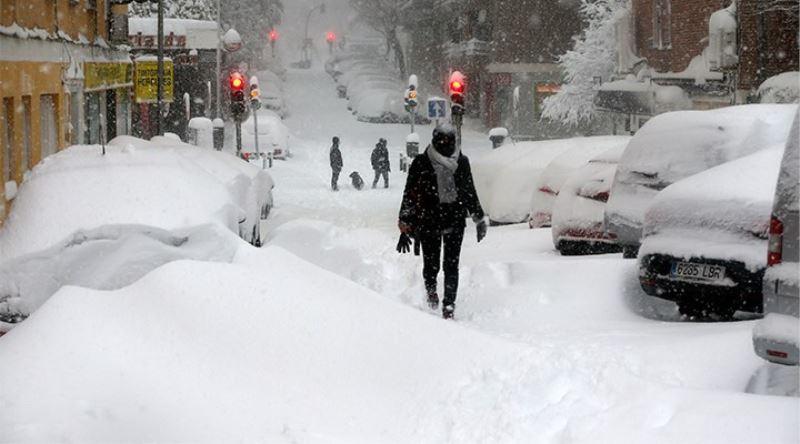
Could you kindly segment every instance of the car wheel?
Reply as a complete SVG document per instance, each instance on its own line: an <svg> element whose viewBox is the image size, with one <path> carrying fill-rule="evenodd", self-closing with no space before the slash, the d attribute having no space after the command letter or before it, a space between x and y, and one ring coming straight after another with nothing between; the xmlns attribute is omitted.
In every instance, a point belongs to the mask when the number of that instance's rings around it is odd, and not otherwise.
<svg viewBox="0 0 800 444"><path fill-rule="evenodd" d="M623 258L628 259L636 259L638 255L638 252L639 248L635 246L627 246L627 245L622 247Z"/></svg>
<svg viewBox="0 0 800 444"><path fill-rule="evenodd" d="M251 244L256 247L261 247L262 243L260 231L260 221L257 221L253 228L253 235L252 239Z"/></svg>
<svg viewBox="0 0 800 444"><path fill-rule="evenodd" d="M731 320L737 309L736 305L724 302L713 302L690 299L681 301L678 304L679 312L683 315L691 320L700 321L707 321L711 320L720 321L724 321Z"/></svg>

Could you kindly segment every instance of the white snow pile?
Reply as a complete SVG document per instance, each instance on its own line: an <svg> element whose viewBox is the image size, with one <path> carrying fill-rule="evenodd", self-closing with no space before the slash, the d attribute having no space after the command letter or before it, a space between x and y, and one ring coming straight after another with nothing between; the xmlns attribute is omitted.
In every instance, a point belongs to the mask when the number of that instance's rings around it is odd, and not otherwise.
<svg viewBox="0 0 800 444"><path fill-rule="evenodd" d="M617 294L612 300L569 293L563 301L552 292L576 287L577 280L548 281L543 293L531 297L529 285L557 274L560 264L539 261L511 266L509 277L516 289L493 305L524 301L537 322L514 317L513 325L531 333L530 342L504 339L435 317L386 298L311 265L275 246L258 250L243 246L232 264L183 261L166 264L130 286L112 292L65 287L0 341L0 361L17 364L0 366L0 425L4 439L14 442L76 441L220 442L241 441L274 442L423 443L524 442L679 442L690 436L700 442L754 441L790 442L798 436L792 428L755 429L749 424L770 421L788 425L799 411L792 399L744 396L727 390L759 360L745 361L742 371L722 377L711 370L678 370L687 362L724 362L728 370L747 348L748 324L729 332L709 325L716 333L701 338L660 322L647 322L627 310L618 295L620 270L629 270L630 262L597 260L569 266L595 277L602 295ZM631 343L622 357L614 337L641 337L641 328L650 331L672 329L669 342L648 345L647 356L627 356L642 346ZM598 314L615 319L618 331L595 336L590 349L573 341L597 325ZM497 328L510 323L502 312L481 311L480 300L464 301L480 314L473 322L497 320ZM657 358L676 343L693 349L687 359ZM575 307L573 320L552 318L568 306ZM696 384L717 384L717 390L700 390ZM713 357L703 350L720 349ZM725 346L742 340L743 347Z"/></svg>
<svg viewBox="0 0 800 444"><path fill-rule="evenodd" d="M740 261L752 272L766 267L767 247L767 234L775 187L780 166L783 145L781 144L708 170L675 183L658 194L646 212L644 224L644 237L639 255L656 253L686 258L700 257Z"/></svg>
<svg viewBox="0 0 800 444"><path fill-rule="evenodd" d="M800 72L796 71L790 71L766 79L758 88L758 94L761 103L796 103L800 102Z"/></svg>
<svg viewBox="0 0 800 444"><path fill-rule="evenodd" d="M602 196L607 200L616 170L617 164L625 149L625 144L610 149L591 159L588 163L571 174L561 187L553 205L552 216L552 231L554 246L558 247L558 243L561 238L582 234L583 240L593 239L598 241L605 239L604 219L605 205Z"/></svg>
<svg viewBox="0 0 800 444"><path fill-rule="evenodd" d="M677 111L656 116L645 124L634 136L620 160L606 211L606 222L640 229L645 210L659 190L679 180L725 162L750 154L786 140L797 105L741 105L706 111Z"/></svg>
<svg viewBox="0 0 800 444"><path fill-rule="evenodd" d="M49 157L35 167L20 189L8 218L0 231L0 257L9 258L38 251L60 243L77 231L118 224L146 226L170 230L215 223L239 234L241 220L249 227L258 224L262 205L271 201L272 181L268 174L225 153L194 147L162 137L149 142L127 136L114 139L107 146L103 156L99 145L73 146Z"/></svg>
<svg viewBox="0 0 800 444"><path fill-rule="evenodd" d="M539 176L535 183L530 205L530 226L534 228L549 226L551 222L552 210L555 200L560 191L561 187L571 174L584 165L594 157L610 149L627 146L631 138L627 136L599 136L571 139L570 148L550 161Z"/></svg>

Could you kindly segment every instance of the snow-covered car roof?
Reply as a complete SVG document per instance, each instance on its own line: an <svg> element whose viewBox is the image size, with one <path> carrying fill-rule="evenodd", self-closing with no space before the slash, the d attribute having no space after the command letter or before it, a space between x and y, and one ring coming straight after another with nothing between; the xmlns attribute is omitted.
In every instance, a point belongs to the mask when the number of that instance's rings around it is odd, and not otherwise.
<svg viewBox="0 0 800 444"><path fill-rule="evenodd" d="M277 148L284 150L289 150L289 130L276 113L270 110L264 109L258 110L258 122L259 150L265 152ZM251 152L255 152L255 128L252 113L244 123L242 123L243 141L243 151Z"/></svg>
<svg viewBox="0 0 800 444"><path fill-rule="evenodd" d="M721 259L743 261L750 269L763 268L766 264L766 239L774 192L784 145L776 144L767 149L715 167L677 182L660 192L645 212L644 235L640 255L655 253L668 254L678 257L711 257Z"/></svg>
<svg viewBox="0 0 800 444"><path fill-rule="evenodd" d="M677 111L656 116L645 124L634 136L620 162L619 174L638 172L657 176L659 180L670 183L728 161L750 154L773 144L785 141L797 106L793 105L771 105L753 104L727 107L708 111Z"/></svg>
<svg viewBox="0 0 800 444"><path fill-rule="evenodd" d="M102 155L100 145L80 145L70 147L47 158L31 171L30 175L20 188L11 212L0 231L0 256L7 258L41 250L59 242L76 232L106 225L133 224L172 230L211 223L222 225L238 233L238 224L245 217L246 209L242 207L244 198L234 191L247 189L253 177L242 174L242 168L218 161L224 154L171 141L160 144L126 136L115 139L106 146L106 154ZM173 148L177 144L187 146L196 154L193 160L191 151ZM226 182L225 177L235 177L240 177ZM246 164L228 155L232 160Z"/></svg>

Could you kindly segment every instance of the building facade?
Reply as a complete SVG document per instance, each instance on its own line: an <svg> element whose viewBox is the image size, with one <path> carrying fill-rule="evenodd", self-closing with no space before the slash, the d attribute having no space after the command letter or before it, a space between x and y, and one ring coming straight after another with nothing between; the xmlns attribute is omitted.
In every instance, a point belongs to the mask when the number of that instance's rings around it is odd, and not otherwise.
<svg viewBox="0 0 800 444"><path fill-rule="evenodd" d="M676 109L710 109L737 104L758 102L757 88L767 78L786 72L798 70L798 16L797 3L772 0L633 0L630 17L617 23L619 27L632 30L630 41L625 41L625 32L618 33L621 54L617 78L601 86L594 104L600 109L626 118L629 130L634 131L655 114ZM682 96L678 101L676 91Z"/></svg>
<svg viewBox="0 0 800 444"><path fill-rule="evenodd" d="M114 5L114 14L106 9L107 2L92 0L1 0L0 5L0 115L0 162L2 169L0 180L0 222L4 219L17 186L24 180L25 174L41 160L70 144L79 143L97 143L128 132L130 125L130 61L126 52L113 49L108 39L111 17L125 17L128 5Z"/></svg>
<svg viewBox="0 0 800 444"><path fill-rule="evenodd" d="M439 85L446 86L448 75L453 71L461 71L467 78L467 115L478 118L488 128L504 125L517 139L542 139L558 137L572 131L556 123L541 119L543 99L557 92L564 76L557 63L557 57L571 48L574 36L582 30L577 1L527 0L412 0L406 6L410 14L405 15L402 23L408 34L406 48L409 72L418 74L421 78L432 79Z"/></svg>

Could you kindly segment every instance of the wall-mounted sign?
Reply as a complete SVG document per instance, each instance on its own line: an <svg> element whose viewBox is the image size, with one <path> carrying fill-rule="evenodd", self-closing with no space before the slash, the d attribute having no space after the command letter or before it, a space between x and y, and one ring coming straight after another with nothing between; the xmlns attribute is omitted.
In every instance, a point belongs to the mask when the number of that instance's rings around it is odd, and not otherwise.
<svg viewBox="0 0 800 444"><path fill-rule="evenodd" d="M134 91L136 103L155 103L157 100L158 76L158 62L153 58L148 58L144 60L137 59L135 62L134 75ZM173 63L171 59L165 58L163 62L164 69L163 84L163 101L171 103L174 99L173 94L174 76Z"/></svg>

